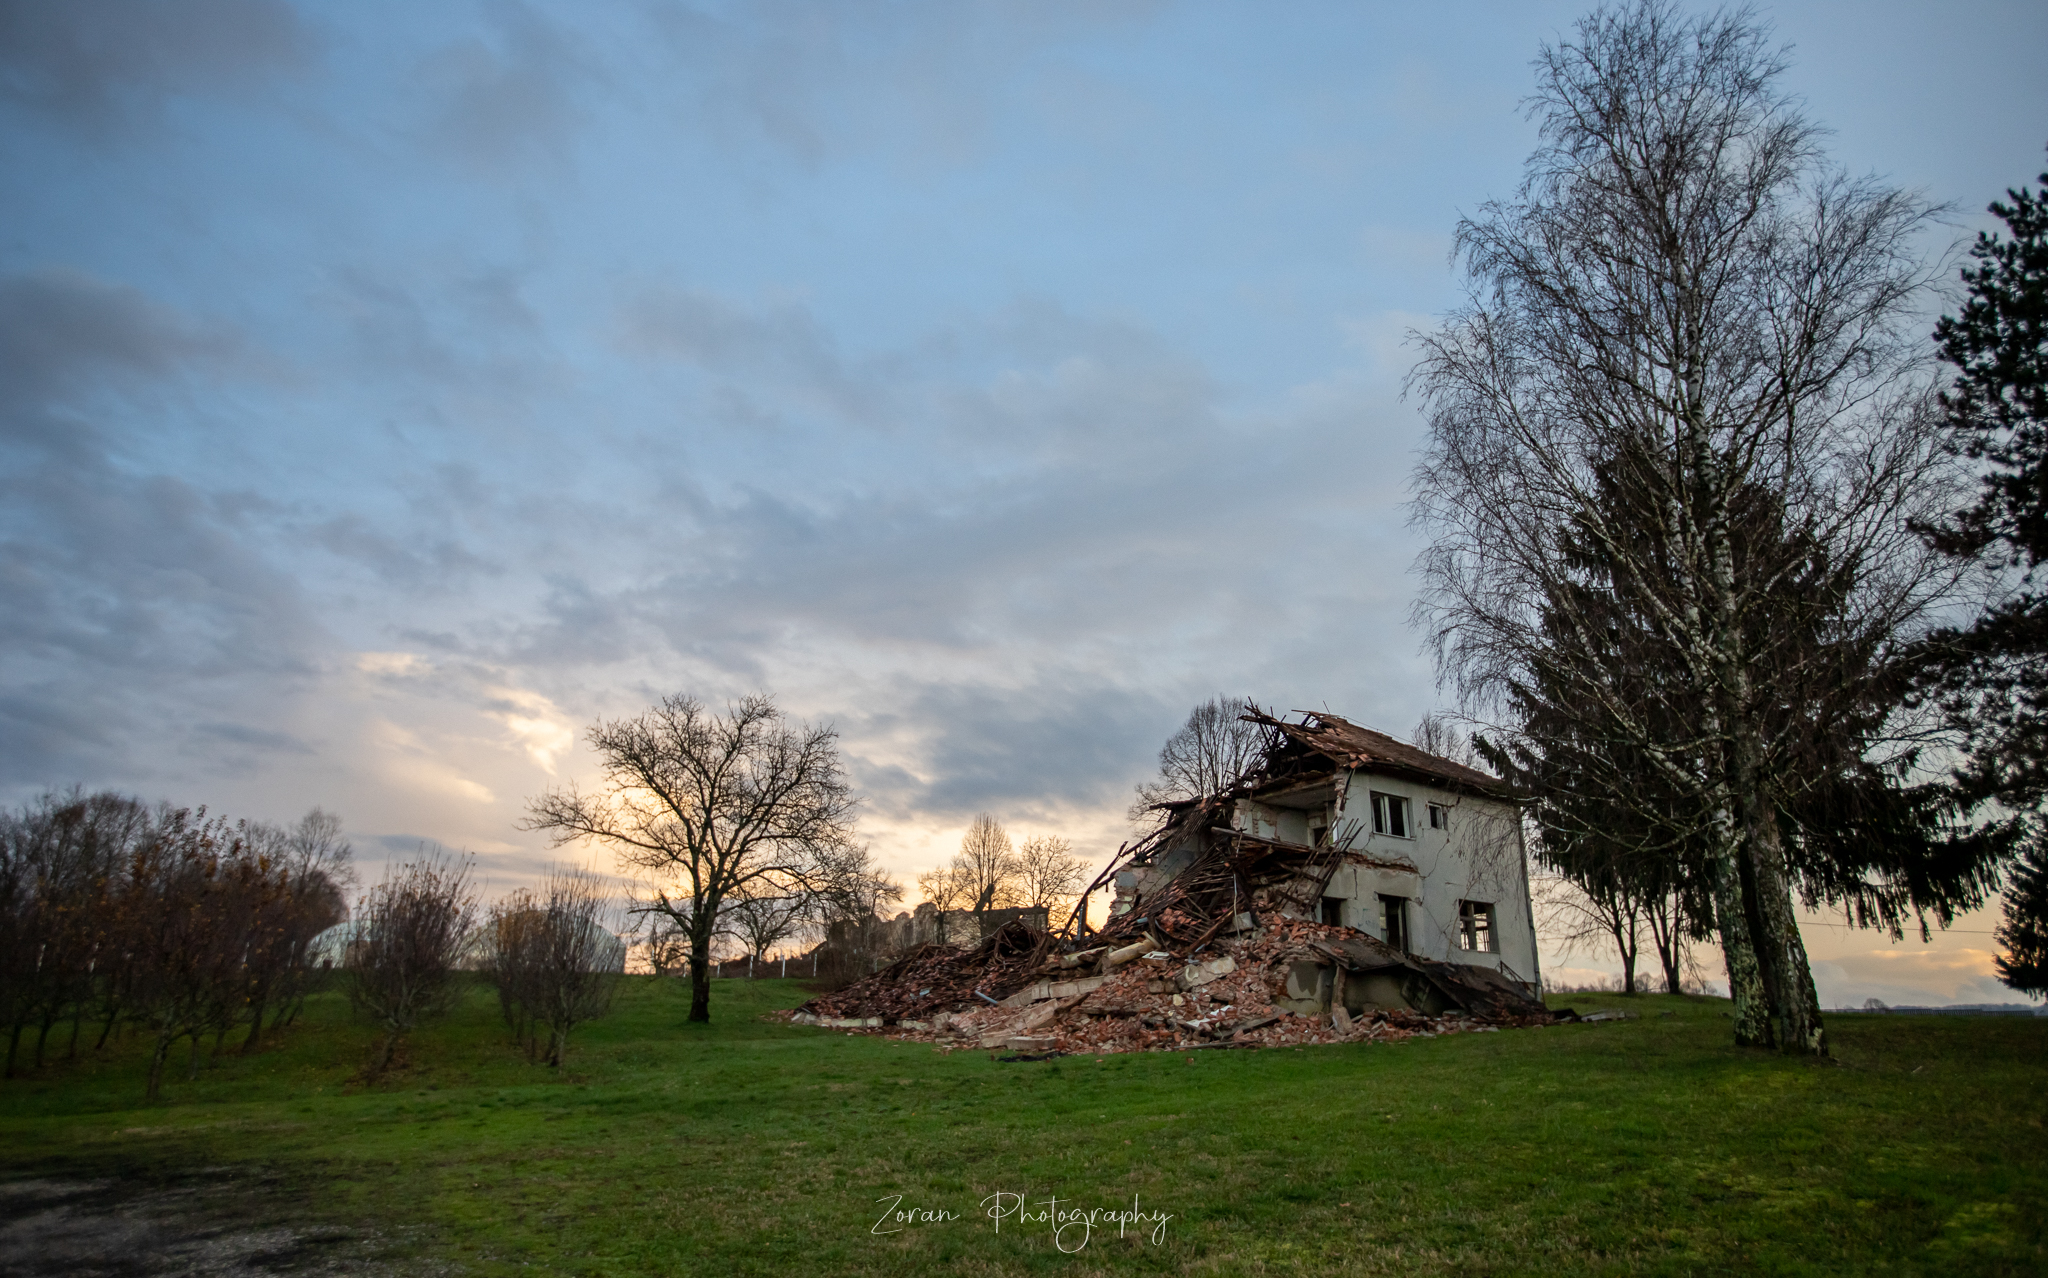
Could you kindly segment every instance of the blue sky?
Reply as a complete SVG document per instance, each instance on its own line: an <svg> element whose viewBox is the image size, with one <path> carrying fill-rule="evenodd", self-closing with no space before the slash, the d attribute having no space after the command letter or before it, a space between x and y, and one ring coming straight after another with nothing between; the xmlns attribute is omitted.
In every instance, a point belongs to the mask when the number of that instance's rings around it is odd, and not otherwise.
<svg viewBox="0 0 2048 1278"><path fill-rule="evenodd" d="M551 855L514 825L527 794L590 772L580 728L678 689L714 699L760 688L841 730L877 854L907 876L945 856L977 809L1105 856L1123 835L1126 797L1191 703L1222 690L1286 709L1325 707L1402 735L1440 700L1407 619L1418 542L1401 507L1423 427L1401 392L1404 335L1457 302L1449 239L1460 213L1512 190L1534 130L1518 111L1538 45L1569 27L1583 6L1202 3L286 4L279 0L0 4L0 798L81 782L280 820L325 804L373 858L426 837L476 851L487 874L510 883ZM1789 77L1847 165L1956 203L1956 236L1986 225L1982 205L2041 171L2048 134L2048 11L2036 4L1807 4L1760 9L1795 54ZM1848 933L1840 991L2000 998L1934 971L1983 972L1989 937L1960 932L1899 983L1899 951Z"/></svg>

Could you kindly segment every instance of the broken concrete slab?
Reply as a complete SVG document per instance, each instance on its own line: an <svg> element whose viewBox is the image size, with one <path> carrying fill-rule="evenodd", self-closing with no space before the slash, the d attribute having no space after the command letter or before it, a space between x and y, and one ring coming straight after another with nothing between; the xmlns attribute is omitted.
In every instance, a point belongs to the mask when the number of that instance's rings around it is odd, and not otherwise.
<svg viewBox="0 0 2048 1278"><path fill-rule="evenodd" d="M1100 976L1062 981L1039 981L1000 1001L1000 1005L1007 1007L1023 1007L1046 1000L1068 998L1089 992L1101 986L1107 978Z"/></svg>
<svg viewBox="0 0 2048 1278"><path fill-rule="evenodd" d="M1187 964L1178 978L1179 987L1183 990L1190 990L1210 983L1236 970L1236 962L1230 955L1225 955L1211 959Z"/></svg>

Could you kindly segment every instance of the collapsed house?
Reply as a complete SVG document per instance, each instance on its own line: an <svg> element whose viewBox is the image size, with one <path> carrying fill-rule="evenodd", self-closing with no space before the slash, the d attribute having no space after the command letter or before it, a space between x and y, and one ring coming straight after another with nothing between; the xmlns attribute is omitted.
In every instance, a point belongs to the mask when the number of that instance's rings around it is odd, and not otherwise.
<svg viewBox="0 0 2048 1278"><path fill-rule="evenodd" d="M1395 1037L1458 1028L1545 1023L1519 813L1512 793L1494 777L1327 714L1307 714L1294 723L1256 712L1246 716L1268 732L1259 763L1222 792L1159 806L1160 825L1120 852L1090 887L1067 930L1056 936L1014 921L986 935L977 948L923 945L864 981L804 1005L795 1020L1024 1051L1108 1051ZM1112 892L1108 919L1096 930L1085 925L1087 895Z"/></svg>
<svg viewBox="0 0 2048 1278"><path fill-rule="evenodd" d="M1268 729L1268 744L1260 765L1222 794L1165 805L1162 825L1111 865L1089 890L1111 884L1115 894L1105 935L1121 935L1144 923L1167 939L1197 947L1217 934L1245 930L1263 915L1308 919L1360 931L1401 955L1483 969L1533 995L1541 985L1521 823L1513 795L1499 779L1329 714L1310 713L1297 724L1255 712L1247 717Z"/></svg>

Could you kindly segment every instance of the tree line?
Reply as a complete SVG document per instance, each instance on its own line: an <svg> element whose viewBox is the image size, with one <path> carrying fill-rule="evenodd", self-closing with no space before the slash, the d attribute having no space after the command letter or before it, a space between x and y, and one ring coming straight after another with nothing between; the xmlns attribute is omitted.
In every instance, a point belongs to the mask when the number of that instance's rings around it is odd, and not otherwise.
<svg viewBox="0 0 2048 1278"><path fill-rule="evenodd" d="M0 1008L7 1030L5 1077L47 1064L57 1036L65 1062L104 1048L119 1036L139 1036L147 1045L146 1099L157 1101L175 1048L187 1048L187 1077L196 1077L203 1051L256 1052L267 1035L292 1024L315 989L331 982L381 1031L364 1074L373 1077L389 1067L416 1026L450 1008L471 969L496 988L513 1037L532 1058L560 1065L571 1028L607 1012L625 961L616 906L604 881L585 871L557 866L538 887L517 890L483 911L465 862L428 845L348 903L356 875L339 817L316 808L291 827L211 816L202 808L153 805L114 792L44 794L0 816Z"/></svg>
<svg viewBox="0 0 2048 1278"><path fill-rule="evenodd" d="M253 1051L266 1031L291 1023L309 991L309 942L347 914L344 893L351 881L350 850L336 818L316 808L292 828L209 816L205 810L153 805L113 793L48 794L0 817L0 1005L9 1026L5 1075L14 1076L27 1038L34 1066L42 1067L53 1031L63 1033L65 1059L75 1058L88 1031L95 1051L124 1026L150 1041L147 1096L156 1100L172 1048L189 1041L189 1071L196 1074L202 1042L211 1036L216 1053L230 1034L241 1030L240 1051Z"/></svg>

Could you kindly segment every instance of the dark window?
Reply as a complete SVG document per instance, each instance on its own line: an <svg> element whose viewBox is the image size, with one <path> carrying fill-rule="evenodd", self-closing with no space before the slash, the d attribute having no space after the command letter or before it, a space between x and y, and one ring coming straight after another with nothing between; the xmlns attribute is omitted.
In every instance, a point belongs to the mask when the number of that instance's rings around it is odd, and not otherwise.
<svg viewBox="0 0 2048 1278"><path fill-rule="evenodd" d="M1428 820L1429 828L1436 830L1446 830L1448 826L1448 808L1443 805L1433 803L1428 805Z"/></svg>
<svg viewBox="0 0 2048 1278"><path fill-rule="evenodd" d="M1382 917L1383 938L1390 947L1403 952L1408 950L1408 930L1406 924L1406 914L1407 898L1382 894L1379 898Z"/></svg>
<svg viewBox="0 0 2048 1278"><path fill-rule="evenodd" d="M1326 896L1321 899L1321 920L1325 925L1344 926L1343 911L1344 899Z"/></svg>
<svg viewBox="0 0 2048 1278"><path fill-rule="evenodd" d="M1460 901L1459 906L1460 934L1460 948L1469 951L1493 953L1497 951L1496 934L1494 924L1494 907L1490 902Z"/></svg>
<svg viewBox="0 0 2048 1278"><path fill-rule="evenodd" d="M1410 825L1408 813L1408 800L1404 797L1378 792L1370 792L1374 833L1405 838L1410 837Z"/></svg>

